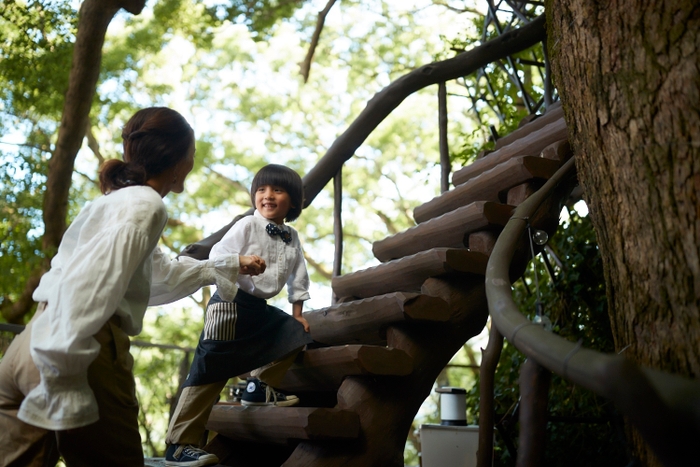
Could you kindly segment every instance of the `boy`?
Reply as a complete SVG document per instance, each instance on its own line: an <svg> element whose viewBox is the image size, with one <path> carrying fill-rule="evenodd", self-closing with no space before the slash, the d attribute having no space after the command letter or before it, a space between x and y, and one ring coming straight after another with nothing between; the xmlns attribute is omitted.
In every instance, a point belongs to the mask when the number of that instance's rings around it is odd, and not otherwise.
<svg viewBox="0 0 700 467"><path fill-rule="evenodd" d="M309 299L309 281L298 233L284 222L296 220L301 212L303 204L303 185L299 174L284 166L271 164L262 168L254 178L251 189L251 200L256 210L253 215L239 220L211 250L210 258L235 253L242 255L256 254L266 262L265 272L257 276L239 276L237 283L239 289L233 302L223 301L216 292L207 305L205 324L186 383L171 421L166 439L168 444L165 465L170 467L183 466L195 467L216 464L219 458L197 447L212 408L229 378L249 372L255 377L249 379L242 401L242 405L265 405L290 406L298 404L298 397L275 391L299 351L307 344L312 342L307 321L302 315L303 301ZM286 283L293 316L267 304L265 300L278 294Z"/></svg>

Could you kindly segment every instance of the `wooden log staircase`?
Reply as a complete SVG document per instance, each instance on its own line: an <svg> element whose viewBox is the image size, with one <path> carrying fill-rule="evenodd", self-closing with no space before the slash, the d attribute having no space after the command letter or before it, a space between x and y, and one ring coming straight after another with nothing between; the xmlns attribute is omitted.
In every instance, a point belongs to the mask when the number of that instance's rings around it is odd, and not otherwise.
<svg viewBox="0 0 700 467"><path fill-rule="evenodd" d="M325 308L304 312L317 345L302 352L279 388L300 396L300 407L244 407L223 402L214 406L207 428L215 435L205 449L218 455L223 466L403 466L403 452L412 421L439 374L460 347L484 328L488 315L484 286L485 267L497 236L515 208L548 179L571 155L561 106L554 104L546 112L497 142L495 150L452 174L453 188L414 209L415 226L373 244L373 253L382 264L334 278L331 284L338 303ZM557 227L561 202L571 190L565 187L528 223L553 235ZM521 276L530 256L529 245L524 240L511 269L512 281Z"/></svg>

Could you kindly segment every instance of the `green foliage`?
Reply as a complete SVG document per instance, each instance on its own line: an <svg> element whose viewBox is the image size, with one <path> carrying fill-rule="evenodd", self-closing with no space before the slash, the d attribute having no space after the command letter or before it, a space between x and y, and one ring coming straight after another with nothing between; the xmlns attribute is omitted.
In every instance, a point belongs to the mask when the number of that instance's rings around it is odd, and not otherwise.
<svg viewBox="0 0 700 467"><path fill-rule="evenodd" d="M52 148L52 136L60 119L64 95L66 91L77 22L76 13L68 1L23 1L9 0L0 4L0 125L0 207L3 216L0 222L0 267L5 273L0 276L0 309L4 310L17 300L29 276L41 267L46 252L42 251L41 238L43 231L41 213L48 157Z"/></svg>
<svg viewBox="0 0 700 467"><path fill-rule="evenodd" d="M536 270L539 283L540 300L544 307L544 315L551 320L553 332L571 341L580 341L584 347L604 352L612 352L614 348L607 310L602 263L589 217L582 217L570 207L566 209L569 218L547 245L563 265L558 266L552 261L555 279L547 280L548 273L543 260L538 256L521 280L514 284L513 296L521 311L534 320L538 297L534 274ZM610 402L553 374L549 396L549 414L555 416L593 420L597 422L567 423L553 420L548 423L545 465L557 466L624 465L626 460L625 448L619 429L619 416ZM526 358L506 340L496 375L494 396L496 419L506 434L517 441L517 420L512 418L519 400L518 379L520 368ZM496 465L507 466L515 464L515 460L506 447L503 435L496 435ZM468 393L468 406L479 408L479 390L477 382Z"/></svg>
<svg viewBox="0 0 700 467"><path fill-rule="evenodd" d="M46 170L46 163L29 151L24 151L19 157L13 158L0 157L0 269L5 272L0 276L0 309L10 306L17 300L19 292L23 289L27 278L40 267L44 257L41 246L41 234L43 227L40 208L42 204L43 194L42 184Z"/></svg>
<svg viewBox="0 0 700 467"><path fill-rule="evenodd" d="M208 8L212 15L221 20L228 20L232 22L246 25L250 31L253 38L258 41L269 39L274 31L274 26L283 20L289 19L305 2L304 0L226 0L228 1L211 2Z"/></svg>
<svg viewBox="0 0 700 467"><path fill-rule="evenodd" d="M539 44L527 50L490 64L461 80L463 91L472 103L470 111L477 122L476 129L469 134L460 150L453 154L453 159L465 165L476 159L480 152L493 149L496 137L507 135L517 128L523 118L541 109L544 93L544 79L542 67L537 64L544 64L544 51L542 45ZM506 10L499 12L499 23L485 21L483 17L474 17L469 28L455 38L446 38L447 46L450 50L466 51L498 36L500 31L504 31L522 26L522 22L507 18ZM525 16L533 18L542 13L542 8L534 5L524 5Z"/></svg>
<svg viewBox="0 0 700 467"><path fill-rule="evenodd" d="M0 68L0 111L13 115L35 116L44 116L59 120L62 107L63 95L67 89L68 77L66 71L69 67L77 25L77 16L69 2L45 0L22 1L14 0L5 0L0 6L0 60L3 64Z"/></svg>

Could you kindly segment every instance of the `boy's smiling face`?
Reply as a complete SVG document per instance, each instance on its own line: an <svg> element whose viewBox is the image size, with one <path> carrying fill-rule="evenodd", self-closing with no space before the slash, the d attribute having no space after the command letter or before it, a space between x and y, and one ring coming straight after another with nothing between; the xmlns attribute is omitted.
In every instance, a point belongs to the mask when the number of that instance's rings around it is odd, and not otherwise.
<svg viewBox="0 0 700 467"><path fill-rule="evenodd" d="M262 185L256 190L255 197L255 207L263 217L277 224L283 224L285 218L291 207L291 198L287 191L281 187L273 185Z"/></svg>

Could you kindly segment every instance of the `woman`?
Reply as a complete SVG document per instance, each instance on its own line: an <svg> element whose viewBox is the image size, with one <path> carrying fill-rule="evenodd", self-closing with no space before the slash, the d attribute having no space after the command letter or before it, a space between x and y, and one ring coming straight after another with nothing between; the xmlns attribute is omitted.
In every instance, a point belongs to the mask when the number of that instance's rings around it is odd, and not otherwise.
<svg viewBox="0 0 700 467"><path fill-rule="evenodd" d="M215 285L233 300L237 290L235 283L239 273L255 275L265 270L265 264L259 257L231 255L201 262L185 257L171 261L156 246L167 220L163 196L184 191L184 180L194 166L194 131L180 114L168 108L155 107L140 110L127 123L123 130L124 161L112 160L106 162L100 172L100 185L104 195L86 206L67 230L49 269L32 296L39 304L35 315L23 333L16 337L0 363L0 466L32 466L55 465L60 454L69 466L142 466L144 462L137 420L138 410L128 337L140 333L146 306L171 302L188 295L204 285Z"/></svg>

